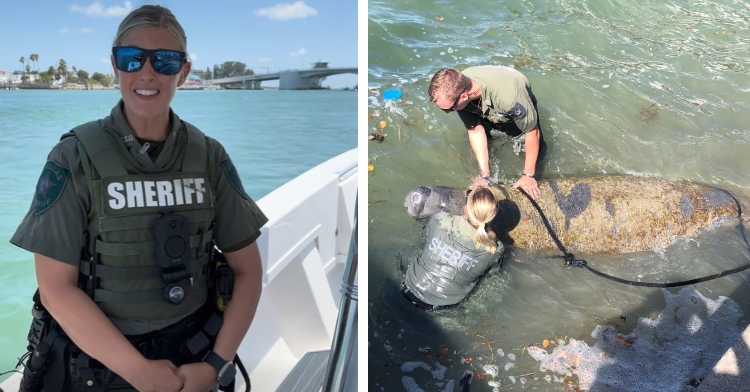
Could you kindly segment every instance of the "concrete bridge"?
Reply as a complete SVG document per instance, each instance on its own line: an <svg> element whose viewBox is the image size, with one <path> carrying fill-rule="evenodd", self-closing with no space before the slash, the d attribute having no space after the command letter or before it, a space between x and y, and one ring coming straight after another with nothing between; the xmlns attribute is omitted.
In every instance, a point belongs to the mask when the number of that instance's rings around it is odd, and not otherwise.
<svg viewBox="0 0 750 392"><path fill-rule="evenodd" d="M279 80L279 90L323 89L321 83L327 76L346 73L358 74L358 67L334 68L328 68L326 62L315 62L311 69L299 70L288 70L271 73L207 80L205 84L217 85L223 87L228 84L239 83L243 83L243 89L261 89L261 82L271 80Z"/></svg>

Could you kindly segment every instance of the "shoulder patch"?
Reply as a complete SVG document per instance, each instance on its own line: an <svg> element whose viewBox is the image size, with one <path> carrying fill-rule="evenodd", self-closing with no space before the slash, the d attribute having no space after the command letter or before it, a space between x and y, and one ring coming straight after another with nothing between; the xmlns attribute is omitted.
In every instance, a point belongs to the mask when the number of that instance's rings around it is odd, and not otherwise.
<svg viewBox="0 0 750 392"><path fill-rule="evenodd" d="M232 185L235 189L242 197L246 199L250 199L250 198L245 191L240 179L239 174L229 157L221 161L220 164L224 170L227 177Z"/></svg>
<svg viewBox="0 0 750 392"><path fill-rule="evenodd" d="M45 165L36 187L36 195L35 197L36 205L35 209L36 215L40 215L54 205L60 199L70 174L70 169L63 167L53 160L49 160Z"/></svg>
<svg viewBox="0 0 750 392"><path fill-rule="evenodd" d="M526 109L521 103L517 102L516 103L507 113L507 116L515 120L517 120L525 118L527 114L527 110Z"/></svg>

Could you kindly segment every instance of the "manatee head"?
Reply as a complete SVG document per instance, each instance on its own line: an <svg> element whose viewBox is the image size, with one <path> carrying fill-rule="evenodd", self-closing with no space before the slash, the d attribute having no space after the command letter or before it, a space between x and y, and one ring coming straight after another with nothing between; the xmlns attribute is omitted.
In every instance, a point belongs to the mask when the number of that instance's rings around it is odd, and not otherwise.
<svg viewBox="0 0 750 392"><path fill-rule="evenodd" d="M431 214L425 214L425 205L432 194L431 187L421 186L411 190L406 194L404 205L407 209L408 214L413 218L420 219L428 217Z"/></svg>

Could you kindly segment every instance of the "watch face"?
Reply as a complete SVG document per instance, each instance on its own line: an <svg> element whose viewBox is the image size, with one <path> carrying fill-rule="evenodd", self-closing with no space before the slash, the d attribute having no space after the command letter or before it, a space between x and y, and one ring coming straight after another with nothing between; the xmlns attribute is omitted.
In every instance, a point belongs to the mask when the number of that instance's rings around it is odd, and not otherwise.
<svg viewBox="0 0 750 392"><path fill-rule="evenodd" d="M232 362L227 362L221 370L218 375L218 379L219 383L223 386L227 386L235 378L236 372L236 368Z"/></svg>

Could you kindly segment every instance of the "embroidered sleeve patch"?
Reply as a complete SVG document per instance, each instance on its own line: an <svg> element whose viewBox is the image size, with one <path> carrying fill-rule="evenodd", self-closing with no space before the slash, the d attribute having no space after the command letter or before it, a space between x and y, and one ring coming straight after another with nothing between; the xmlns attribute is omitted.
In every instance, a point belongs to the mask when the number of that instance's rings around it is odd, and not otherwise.
<svg viewBox="0 0 750 392"><path fill-rule="evenodd" d="M36 187L36 206L35 211L36 215L40 215L51 207L60 199L70 174L70 170L60 165L53 160L49 160L45 165Z"/></svg>
<svg viewBox="0 0 750 392"><path fill-rule="evenodd" d="M220 164L224 170L227 177L232 185L235 189L243 198L248 199L250 198L245 191L240 179L239 174L229 157L226 158L226 159L220 162Z"/></svg>
<svg viewBox="0 0 750 392"><path fill-rule="evenodd" d="M522 119L526 117L527 113L526 109L521 103L517 102L516 103L508 112L508 116L516 120Z"/></svg>

